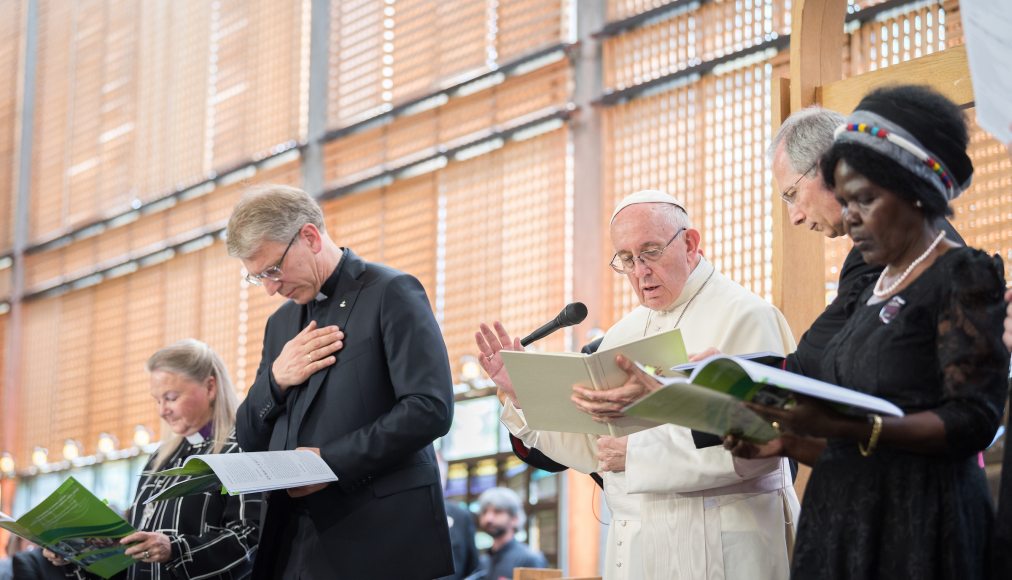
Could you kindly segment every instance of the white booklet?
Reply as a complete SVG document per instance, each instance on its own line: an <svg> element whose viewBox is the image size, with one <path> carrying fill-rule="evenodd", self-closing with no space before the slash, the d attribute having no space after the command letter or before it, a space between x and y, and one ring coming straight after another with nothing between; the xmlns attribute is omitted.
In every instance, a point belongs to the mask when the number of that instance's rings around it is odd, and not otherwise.
<svg viewBox="0 0 1012 580"><path fill-rule="evenodd" d="M512 351L501 351L502 357L529 426L537 430L621 436L656 426L657 422L635 417L626 417L610 423L599 423L578 409L570 400L573 385L581 384L588 388L603 390L618 387L626 382L628 376L615 363L616 356L621 354L631 361L640 361L659 368L667 368L686 362L687 356L680 330L675 329L587 355L576 353L547 353Z"/></svg>
<svg viewBox="0 0 1012 580"><path fill-rule="evenodd" d="M156 472L152 475L167 477L189 476L188 478L173 484L148 499L145 503L213 490L219 488L232 495L269 491L337 481L337 476L320 456L309 450L287 450L279 451L197 455L189 457L181 467Z"/></svg>
<svg viewBox="0 0 1012 580"><path fill-rule="evenodd" d="M690 375L679 377L657 377L664 387L623 409L627 415L661 422L670 423L721 436L730 433L736 433L746 440L764 442L775 439L778 435L769 422L743 405L742 401L782 407L790 402L794 393L824 400L843 413L858 415L870 413L901 417L905 414L900 408L886 400L863 393L730 355L716 355L703 360Z"/></svg>

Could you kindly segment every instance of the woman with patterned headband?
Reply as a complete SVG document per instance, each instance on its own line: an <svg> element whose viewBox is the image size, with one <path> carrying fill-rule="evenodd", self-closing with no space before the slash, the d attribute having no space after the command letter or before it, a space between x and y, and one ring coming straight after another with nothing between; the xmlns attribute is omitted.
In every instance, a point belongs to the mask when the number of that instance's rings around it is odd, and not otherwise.
<svg viewBox="0 0 1012 580"><path fill-rule="evenodd" d="M828 344L821 364L824 379L892 401L907 414L903 417L851 418L809 399L787 409L753 407L785 430L782 438L761 447L733 441L728 446L737 454L750 457L783 452L815 467L806 490L793 561L793 579L939 578L977 579L987 576L987 547L993 519L990 497L976 454L989 445L998 427L1004 403L1010 356L1002 344L1003 268L1000 258L948 242L936 225L938 217L952 213L949 203L969 185L973 169L966 152L969 134L960 108L926 87L900 86L877 90L866 96L836 134L834 144L821 161L822 175L842 206L845 228L866 262L886 267L854 302L848 323Z"/></svg>

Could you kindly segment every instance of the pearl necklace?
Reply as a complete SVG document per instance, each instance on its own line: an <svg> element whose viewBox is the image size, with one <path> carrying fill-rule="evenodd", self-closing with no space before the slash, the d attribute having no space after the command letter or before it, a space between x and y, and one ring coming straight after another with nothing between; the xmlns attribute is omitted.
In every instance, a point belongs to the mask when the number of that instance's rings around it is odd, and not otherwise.
<svg viewBox="0 0 1012 580"><path fill-rule="evenodd" d="M945 237L945 232L942 231L922 254L912 262L897 280L886 288L880 289L882 283L886 273L884 268L878 279L873 290L873 294L877 297L884 298L892 294L909 276L915 268L928 258Z"/></svg>

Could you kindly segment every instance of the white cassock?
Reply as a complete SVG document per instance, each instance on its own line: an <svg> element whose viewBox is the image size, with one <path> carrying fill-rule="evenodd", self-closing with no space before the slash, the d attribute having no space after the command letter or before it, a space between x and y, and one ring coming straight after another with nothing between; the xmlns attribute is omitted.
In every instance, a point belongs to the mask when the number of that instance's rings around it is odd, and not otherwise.
<svg viewBox="0 0 1012 580"><path fill-rule="evenodd" d="M793 545L794 527L800 508L786 459L747 460L735 458L721 446L696 448L689 429L671 425L664 425L629 435L625 472L603 473L605 498L613 515L608 534L603 575L607 580L671 579L740 580L787 579L789 575L789 549ZM725 353L738 354L762 351L791 353L796 345L785 318L776 308L719 273L702 257L678 299L668 311L652 311L640 305L609 329L600 346L602 350L677 327L681 328L688 353L695 353L714 346ZM586 474L597 470L596 435L534 431L527 427L522 411L507 402L500 417L505 426L529 447L538 449L552 459Z"/></svg>

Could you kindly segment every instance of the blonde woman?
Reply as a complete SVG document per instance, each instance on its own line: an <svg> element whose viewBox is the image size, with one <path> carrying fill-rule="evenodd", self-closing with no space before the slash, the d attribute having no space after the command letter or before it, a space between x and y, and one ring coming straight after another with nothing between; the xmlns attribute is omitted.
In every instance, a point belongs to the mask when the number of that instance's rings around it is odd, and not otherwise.
<svg viewBox="0 0 1012 580"><path fill-rule="evenodd" d="M155 352L145 364L150 376L150 392L171 432L148 462L141 476L129 520L138 531L122 539L121 543L128 545L125 553L137 562L123 573L128 580L171 578L238 579L249 577L259 537L260 494L234 496L206 493L144 504L145 500L175 482L177 478L150 477L147 473L180 466L191 455L240 452L235 436L234 425L238 399L222 359L203 342L187 338ZM67 565L66 561L47 551L46 556L54 565ZM78 577L86 576L78 569Z"/></svg>

